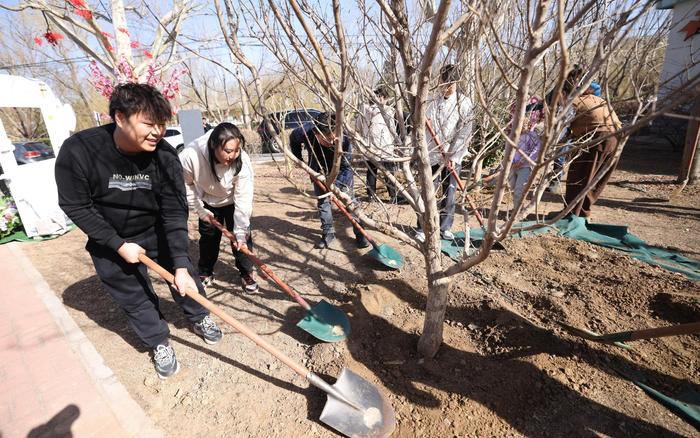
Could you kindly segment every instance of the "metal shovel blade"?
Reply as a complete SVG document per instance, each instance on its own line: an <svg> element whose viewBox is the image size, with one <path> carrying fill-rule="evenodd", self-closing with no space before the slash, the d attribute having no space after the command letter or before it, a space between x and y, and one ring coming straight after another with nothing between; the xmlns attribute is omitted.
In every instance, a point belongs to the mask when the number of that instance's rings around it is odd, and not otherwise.
<svg viewBox="0 0 700 438"><path fill-rule="evenodd" d="M404 260L401 254L397 250L386 244L381 244L375 246L368 254L375 259L384 265L392 269L399 269L404 265Z"/></svg>
<svg viewBox="0 0 700 438"><path fill-rule="evenodd" d="M329 394L328 398L320 417L321 421L345 435L349 437L388 437L394 431L396 424L395 415L393 409L384 395L372 384L357 374L344 367L339 377L332 387L346 397L359 408L353 407Z"/></svg>
<svg viewBox="0 0 700 438"><path fill-rule="evenodd" d="M304 318L297 323L298 327L315 337L325 342L338 342L346 339L350 331L350 324L347 316L343 311L323 300L311 308L306 314Z"/></svg>

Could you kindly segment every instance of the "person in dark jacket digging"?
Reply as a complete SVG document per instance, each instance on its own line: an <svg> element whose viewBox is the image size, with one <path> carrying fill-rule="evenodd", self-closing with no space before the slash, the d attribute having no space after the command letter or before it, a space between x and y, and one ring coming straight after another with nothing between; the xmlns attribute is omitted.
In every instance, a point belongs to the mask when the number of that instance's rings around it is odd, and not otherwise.
<svg viewBox="0 0 700 438"><path fill-rule="evenodd" d="M299 160L303 160L302 151L305 147L308 157L308 164L311 169L326 176L332 168L335 156L335 146L337 138L335 131L335 114L326 112L317 116L313 123L296 128L290 133L289 143L291 151ZM311 179L317 201L317 205L321 222L322 235L315 247L319 249L328 248L335 239L335 234L332 215L330 195L327 195L325 190L318 185ZM353 183L353 171L351 163L352 146L347 136L343 136L342 153L339 172L334 184L342 191L347 194L354 200ZM369 247L369 243L358 229L354 228L357 246L361 248Z"/></svg>
<svg viewBox="0 0 700 438"><path fill-rule="evenodd" d="M56 160L55 171L60 206L67 215L88 237L86 248L92 259L96 271L105 289L125 312L130 325L144 344L152 350L154 366L159 377L164 379L178 372L179 366L173 348L168 342L169 330L161 312L145 265L139 263L139 255L145 253L175 275L175 288L171 288L173 298L181 306L195 333L211 345L222 339L222 333L205 308L184 294L186 289L197 290L205 296L203 287L197 278L188 253L188 209L181 165L175 150L162 140L166 122L173 116L170 105L160 92L150 85L129 83L117 86L110 97L109 110L114 123L78 132L65 141Z"/></svg>

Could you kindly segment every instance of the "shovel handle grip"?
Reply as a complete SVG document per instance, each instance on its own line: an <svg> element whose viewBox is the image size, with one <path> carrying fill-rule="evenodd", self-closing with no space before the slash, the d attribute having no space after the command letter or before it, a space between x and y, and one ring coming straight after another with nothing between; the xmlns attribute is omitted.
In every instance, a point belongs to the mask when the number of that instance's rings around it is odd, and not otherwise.
<svg viewBox="0 0 700 438"><path fill-rule="evenodd" d="M238 249L252 261L287 294L297 302L302 307L308 311L312 308L301 296L278 277L274 273L269 267L265 264L246 247ZM217 228L234 244L236 243L236 239L234 235L215 219L211 217L210 222Z"/></svg>
<svg viewBox="0 0 700 438"><path fill-rule="evenodd" d="M700 322L695 322L671 326L639 330L614 333L613 334L601 335L601 339L608 342L619 341L631 341L654 338L699 333L700 331Z"/></svg>
<svg viewBox="0 0 700 438"><path fill-rule="evenodd" d="M293 360L277 349L264 339L240 322L222 310L217 306L196 291L188 289L184 292L188 296L225 322L231 326L237 331L265 350L304 378L308 378L310 371L306 368ZM155 262L144 254L139 254L139 260L150 269L156 272L164 280L170 284L174 284L174 275Z"/></svg>
<svg viewBox="0 0 700 438"><path fill-rule="evenodd" d="M465 190L465 186L463 182L459 177L457 173L451 164L446 158L442 149L442 145L432 125L431 119L426 121L426 126L438 148L442 153L446 166L449 170L459 186L460 191L464 192L465 197L469 205L476 217L482 228L485 226L483 217L482 216L474 202Z"/></svg>
<svg viewBox="0 0 700 438"><path fill-rule="evenodd" d="M377 246L375 241L363 228L352 216L347 210L343 204L331 193L327 186L322 182L314 178L314 182L323 190L327 192L338 209L345 215L355 228L359 230L360 232L374 248Z"/></svg>

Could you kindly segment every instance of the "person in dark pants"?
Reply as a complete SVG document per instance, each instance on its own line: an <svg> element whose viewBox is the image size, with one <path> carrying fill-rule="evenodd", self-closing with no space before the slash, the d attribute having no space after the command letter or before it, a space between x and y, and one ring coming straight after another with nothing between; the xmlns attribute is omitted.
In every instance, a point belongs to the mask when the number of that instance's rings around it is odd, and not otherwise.
<svg viewBox="0 0 700 438"><path fill-rule="evenodd" d="M335 115L327 112L319 114L312 124L298 127L291 132L289 140L290 149L299 160L303 160L302 155L302 149L307 148L309 166L312 170L327 175L332 167L335 156L335 143L337 139L335 132ZM335 234L332 215L330 195L317 185L312 178L314 193L317 198L317 206L321 222L322 235L320 241L314 246L318 249L328 248L335 239ZM343 136L342 153L339 173L334 183L339 189L347 194L354 200L353 183L353 170L351 164L352 147L347 136ZM356 243L359 248L369 247L369 243L358 229L354 228Z"/></svg>
<svg viewBox="0 0 700 438"><path fill-rule="evenodd" d="M374 90L373 102L369 104L363 104L356 119L355 126L356 131L362 135L367 144L366 153L367 157L366 162L367 167L366 182L369 200L376 198L377 178L379 170L375 162L379 164L386 172L396 172L398 163L390 160L397 158L395 152L396 136L395 110L387 105L389 97L389 88L383 84ZM391 202L397 203L397 188L386 175L382 174Z"/></svg>
<svg viewBox="0 0 700 438"><path fill-rule="evenodd" d="M602 175L606 163L614 159L619 141L613 134L622 128L621 122L612 107L603 99L595 95L596 87L590 87L579 96L574 99L572 103L575 113L570 125L571 138L575 144L589 143L590 145L581 150L580 155L570 163L567 178L565 199L567 206L571 206L570 214L587 218L591 217L591 209L602 193L617 164L616 160L609 169ZM584 75L583 69L574 69L569 75L563 89L566 94L571 93ZM600 176L599 181L592 187L588 191L582 199L574 204L575 199L585 190L587 185Z"/></svg>
<svg viewBox="0 0 700 438"><path fill-rule="evenodd" d="M139 263L139 256L145 253L174 274L174 286L171 290L174 300L181 306L195 333L212 345L222 339L222 333L205 308L184 294L186 290L197 290L204 296L204 290L200 282L193 278L194 270L188 254L187 216L188 212L181 166L174 149L162 140L166 124L172 114L170 105L160 92L150 85L129 83L117 86L110 97L109 110L114 123L78 132L65 141L56 160L55 171L60 206L67 215L88 237L86 249L91 256L97 273L105 289L126 313L129 324L143 343L152 350L155 369L159 377L166 378L178 372L179 366L173 348L168 344L169 328L162 315L145 266Z"/></svg>
<svg viewBox="0 0 700 438"><path fill-rule="evenodd" d="M246 247L252 251L253 247L250 228L253 200L254 172L249 156L243 149L245 145L245 138L237 127L230 123L221 123L212 130L189 144L179 155L183 168L186 191L189 205L199 215L199 230L200 234L199 249L200 254L198 265L200 279L205 286L210 285L214 277L214 267L218 259L220 243L223 233L210 222L213 217L236 236L236 242L232 246L236 266L241 276L244 290L251 293L258 289L253 264L239 249Z"/></svg>
<svg viewBox="0 0 700 438"><path fill-rule="evenodd" d="M437 172L441 165L444 166L434 182L436 188L441 184L443 198L440 204L440 231L441 239L448 240L453 240L454 236L451 230L454 220L454 214L456 210L457 190L457 182L447 166L453 167L457 176L460 172L463 160L471 155L469 150L472 134L473 105L470 99L457 91L457 84L460 79L457 68L450 63L441 68L440 73L439 91L428 103L426 110L426 116L432 124L441 145L439 146L430 134L426 132L429 151L429 157L433 175ZM422 229L419 218L418 228L415 237L419 242L424 242L426 237Z"/></svg>

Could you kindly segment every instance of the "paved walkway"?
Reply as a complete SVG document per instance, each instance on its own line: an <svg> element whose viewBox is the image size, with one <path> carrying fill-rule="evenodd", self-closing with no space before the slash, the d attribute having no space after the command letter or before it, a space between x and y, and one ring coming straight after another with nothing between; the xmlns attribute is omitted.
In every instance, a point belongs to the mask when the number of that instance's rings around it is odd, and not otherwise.
<svg viewBox="0 0 700 438"><path fill-rule="evenodd" d="M72 436L77 437L157 437L162 435L152 424L141 408L130 396L83 333L68 314L62 304L24 254L19 243L0 245L0 438Z"/></svg>

